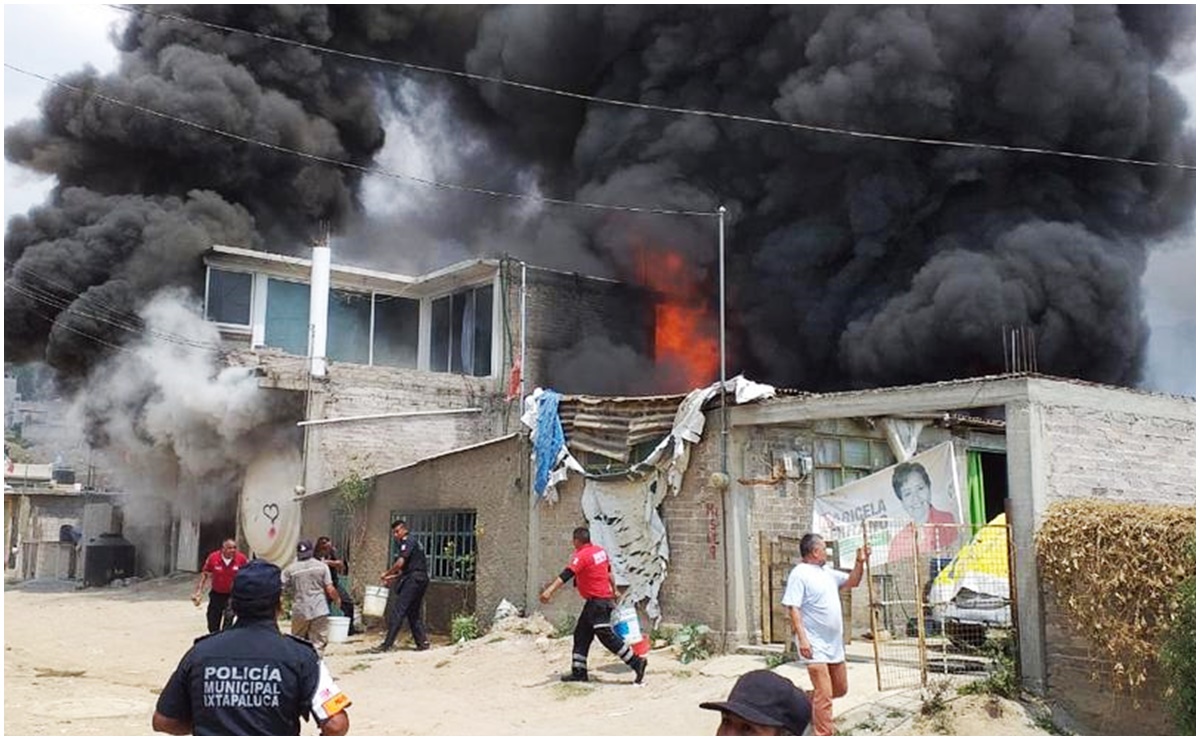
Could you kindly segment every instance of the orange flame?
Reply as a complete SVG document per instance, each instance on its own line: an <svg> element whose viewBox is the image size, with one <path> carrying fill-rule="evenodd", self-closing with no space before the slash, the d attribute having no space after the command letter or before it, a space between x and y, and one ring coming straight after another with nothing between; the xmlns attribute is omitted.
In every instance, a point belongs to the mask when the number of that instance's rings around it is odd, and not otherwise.
<svg viewBox="0 0 1200 740"><path fill-rule="evenodd" d="M718 377L719 348L716 336L717 322L710 312L692 271L681 254L674 252L642 249L641 253L643 266L643 283L657 292L660 299L655 308L655 348L657 364L689 389L708 385Z"/></svg>

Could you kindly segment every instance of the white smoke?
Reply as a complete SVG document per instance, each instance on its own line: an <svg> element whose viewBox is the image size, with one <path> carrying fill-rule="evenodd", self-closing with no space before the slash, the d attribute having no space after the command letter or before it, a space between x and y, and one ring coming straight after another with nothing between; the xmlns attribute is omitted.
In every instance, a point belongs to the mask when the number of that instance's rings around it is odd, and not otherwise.
<svg viewBox="0 0 1200 740"><path fill-rule="evenodd" d="M251 369L220 367L220 336L215 326L204 321L194 300L180 289L163 291L150 300L140 314L144 324L140 338L128 344L92 372L73 405L72 416L88 430L97 446L108 450L122 488L129 492L186 501L189 508L202 519L226 512L244 467L265 447L278 443L279 410L276 397L260 388Z"/></svg>

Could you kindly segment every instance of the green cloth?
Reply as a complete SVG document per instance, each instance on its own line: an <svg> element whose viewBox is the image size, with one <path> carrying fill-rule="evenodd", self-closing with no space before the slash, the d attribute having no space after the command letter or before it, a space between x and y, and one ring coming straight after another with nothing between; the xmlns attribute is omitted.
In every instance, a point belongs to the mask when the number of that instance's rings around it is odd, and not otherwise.
<svg viewBox="0 0 1200 740"><path fill-rule="evenodd" d="M969 519L973 534L986 524L986 509L981 452L968 450L967 455L967 476Z"/></svg>

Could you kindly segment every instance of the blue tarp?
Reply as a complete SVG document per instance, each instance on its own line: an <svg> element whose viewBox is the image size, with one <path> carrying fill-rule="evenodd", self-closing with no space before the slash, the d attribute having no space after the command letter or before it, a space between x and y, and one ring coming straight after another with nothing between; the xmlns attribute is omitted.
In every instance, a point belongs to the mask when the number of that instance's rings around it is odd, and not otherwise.
<svg viewBox="0 0 1200 740"><path fill-rule="evenodd" d="M565 444L565 438L557 410L561 396L557 392L545 389L538 399L537 426L533 441L535 464L534 491L540 497L544 496L550 477L550 472Z"/></svg>

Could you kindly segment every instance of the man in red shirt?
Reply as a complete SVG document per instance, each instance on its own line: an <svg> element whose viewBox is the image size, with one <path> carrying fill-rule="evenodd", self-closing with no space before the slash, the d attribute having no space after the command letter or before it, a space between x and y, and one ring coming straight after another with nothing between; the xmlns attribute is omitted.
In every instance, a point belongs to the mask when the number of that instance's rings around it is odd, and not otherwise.
<svg viewBox="0 0 1200 740"><path fill-rule="evenodd" d="M209 554L204 563L192 600L199 607L202 591L210 576L212 581L207 612L208 633L215 633L229 627L233 620L233 614L229 603L235 577L239 569L248 562L247 557L237 550L236 542L232 539L226 539L220 549Z"/></svg>
<svg viewBox="0 0 1200 740"><path fill-rule="evenodd" d="M585 527L577 527L573 533L574 552L566 568L540 595L540 602L548 603L554 593L573 577L580 595L586 601L575 626L571 673L561 676L562 681L588 681L587 658L593 637L635 671L635 684L642 684L648 659L634 655L633 649L614 633L611 623L612 614L615 607L615 581L612 575L608 555L604 549L591 543L589 530Z"/></svg>

